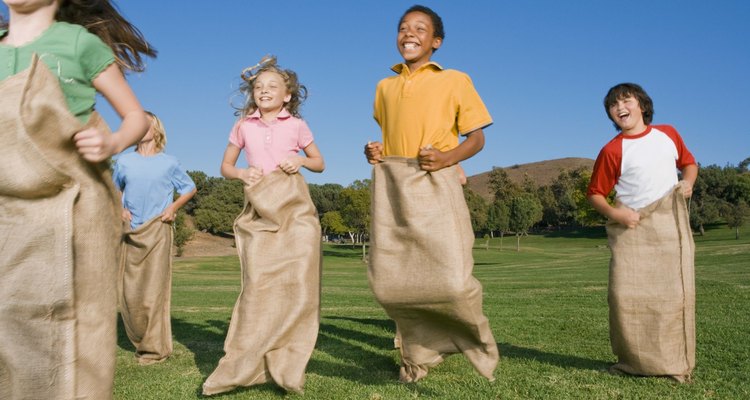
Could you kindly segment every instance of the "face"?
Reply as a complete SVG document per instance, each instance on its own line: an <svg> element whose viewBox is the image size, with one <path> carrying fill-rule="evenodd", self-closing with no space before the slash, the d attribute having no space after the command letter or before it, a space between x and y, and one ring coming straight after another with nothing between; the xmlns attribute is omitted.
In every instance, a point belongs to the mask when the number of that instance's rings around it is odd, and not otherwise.
<svg viewBox="0 0 750 400"><path fill-rule="evenodd" d="M623 133L628 134L636 134L644 131L646 127L643 118L643 112L637 99L633 96L628 96L617 100L616 102L609 107L609 114L612 120L619 126Z"/></svg>
<svg viewBox="0 0 750 400"><path fill-rule="evenodd" d="M278 73L271 71L264 71L255 80L253 88L253 96L255 103L262 114L270 112L280 112L284 105L291 100L291 95L288 91L283 77Z"/></svg>
<svg viewBox="0 0 750 400"><path fill-rule="evenodd" d="M442 42L441 38L434 37L434 27L431 19L428 15L421 12L415 11L405 15L400 25L397 40L397 44L399 52L408 66L413 71L428 62L434 50L439 48Z"/></svg>
<svg viewBox="0 0 750 400"><path fill-rule="evenodd" d="M17 13L23 14L27 14L48 7L54 7L56 11L58 0L2 0L7 5L9 9Z"/></svg>

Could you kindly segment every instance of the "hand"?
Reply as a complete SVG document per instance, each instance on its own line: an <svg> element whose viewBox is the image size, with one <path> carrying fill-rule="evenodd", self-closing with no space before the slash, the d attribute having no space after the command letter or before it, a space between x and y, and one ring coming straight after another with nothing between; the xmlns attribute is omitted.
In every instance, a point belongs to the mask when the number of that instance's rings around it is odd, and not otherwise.
<svg viewBox="0 0 750 400"><path fill-rule="evenodd" d="M177 211L173 204L171 204L162 212L161 217L161 221L167 223L175 222L173 221L176 219L176 215Z"/></svg>
<svg viewBox="0 0 750 400"><path fill-rule="evenodd" d="M103 132L95 128L89 128L74 134L73 139L78 151L84 159L90 162L100 162L106 160L115 153L116 144L114 139L111 134Z"/></svg>
<svg viewBox="0 0 750 400"><path fill-rule="evenodd" d="M421 148L418 154L418 161L421 169L429 172L433 172L449 166L450 165L447 159L446 153L441 152L440 150L435 149L430 145Z"/></svg>
<svg viewBox="0 0 750 400"><path fill-rule="evenodd" d="M239 172L239 177L245 184L249 186L253 186L259 182L263 176L263 172L261 168L253 167L252 166L246 169L241 169Z"/></svg>
<svg viewBox="0 0 750 400"><path fill-rule="evenodd" d="M284 160L279 164L279 168L286 173L291 175L292 174L297 173L304 162L304 157L297 155L288 158Z"/></svg>
<svg viewBox="0 0 750 400"><path fill-rule="evenodd" d="M461 166L460 164L456 164L459 175L459 183L463 186L467 184L467 177L464 170Z"/></svg>
<svg viewBox="0 0 750 400"><path fill-rule="evenodd" d="M131 213L127 208L123 208L121 214L121 218L123 222L128 222L128 223L132 221L132 215Z"/></svg>
<svg viewBox="0 0 750 400"><path fill-rule="evenodd" d="M693 185L690 181L686 180L681 180L682 186L682 193L685 198L689 198L692 196L693 192Z"/></svg>
<svg viewBox="0 0 750 400"><path fill-rule="evenodd" d="M383 161L383 155L382 157L383 147L382 143L378 142L369 142L369 140L367 144L364 148L364 153L367 159L368 163L373 164L373 165Z"/></svg>
<svg viewBox="0 0 750 400"><path fill-rule="evenodd" d="M636 211L630 208L626 207L621 207L619 208L615 208L612 213L611 218L617 222L630 228L634 228L638 225L640 218L640 214Z"/></svg>

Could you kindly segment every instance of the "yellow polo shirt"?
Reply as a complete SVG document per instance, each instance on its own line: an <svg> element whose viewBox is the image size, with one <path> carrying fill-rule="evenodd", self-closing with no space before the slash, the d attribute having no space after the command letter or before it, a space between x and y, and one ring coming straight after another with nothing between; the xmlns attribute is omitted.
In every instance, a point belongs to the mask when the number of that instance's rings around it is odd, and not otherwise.
<svg viewBox="0 0 750 400"><path fill-rule="evenodd" d="M459 143L459 134L463 135L492 124L492 119L484 104L475 89L469 76L462 72L443 68L435 62L429 62L411 73L405 64L394 65L391 69L399 75L382 79L377 86L374 107L374 117L382 129L384 151L383 156L400 156L416 158L420 148L429 145L443 152L457 147Z"/></svg>

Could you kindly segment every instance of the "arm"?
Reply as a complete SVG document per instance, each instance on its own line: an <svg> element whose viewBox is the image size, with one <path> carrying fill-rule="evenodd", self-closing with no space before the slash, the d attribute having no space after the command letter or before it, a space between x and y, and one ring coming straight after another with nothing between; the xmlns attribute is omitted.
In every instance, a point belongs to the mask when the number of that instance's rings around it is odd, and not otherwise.
<svg viewBox="0 0 750 400"><path fill-rule="evenodd" d="M248 185L253 185L261 179L263 175L263 171L260 168L252 167L246 169L238 168L235 166L240 154L241 149L233 144L228 144L224 154L220 170L222 176L228 179L237 179L241 180Z"/></svg>
<svg viewBox="0 0 750 400"><path fill-rule="evenodd" d="M616 208L611 206L607 201L605 197L599 194L593 194L588 197L588 199L591 205L602 215L630 228L635 228L639 221L640 217L639 213L632 209L627 207L622 207Z"/></svg>
<svg viewBox="0 0 750 400"><path fill-rule="evenodd" d="M138 100L128 84L118 66L114 62L98 75L93 82L94 87L105 97L122 119L122 123L117 131L110 135L95 128L89 128L75 134L73 139L79 152L84 159L91 162L100 162L115 154L119 153L135 143L143 137L149 128L149 121Z"/></svg>
<svg viewBox="0 0 750 400"><path fill-rule="evenodd" d="M288 158L280 163L278 167L288 174L293 174L299 171L300 167L304 167L313 172L321 172L324 170L325 166L324 160L318 148L314 142L313 142L303 149L306 157L304 157L297 155Z"/></svg>
<svg viewBox="0 0 750 400"><path fill-rule="evenodd" d="M481 128L467 134L466 139L459 144L456 148L443 152L433 148L422 148L419 153L418 160L421 168L426 171L436 171L458 163L467 159L473 156L483 149L485 140L482 129Z"/></svg>
<svg viewBox="0 0 750 400"><path fill-rule="evenodd" d="M162 212L161 219L162 222L171 222L175 220L176 216L178 210L183 206L196 194L197 190L195 187L191 191L181 195Z"/></svg>
<svg viewBox="0 0 750 400"><path fill-rule="evenodd" d="M132 215L129 209L128 209L123 206L122 205L121 218L123 222L131 223L132 219ZM122 200L123 192L118 189L117 190L118 195L119 193L120 203L121 204L122 204Z"/></svg>
<svg viewBox="0 0 750 400"><path fill-rule="evenodd" d="M682 174L682 181L686 183L683 189L683 195L687 198L691 197L693 192L693 187L698 175L698 166L695 164L691 164L686 166L681 170Z"/></svg>

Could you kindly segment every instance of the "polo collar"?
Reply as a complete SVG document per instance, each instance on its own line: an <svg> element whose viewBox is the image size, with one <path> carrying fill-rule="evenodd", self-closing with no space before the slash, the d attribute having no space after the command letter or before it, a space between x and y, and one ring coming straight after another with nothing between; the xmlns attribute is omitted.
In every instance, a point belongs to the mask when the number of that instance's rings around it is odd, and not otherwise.
<svg viewBox="0 0 750 400"><path fill-rule="evenodd" d="M399 74L406 73L410 73L410 70L408 68L405 63L399 63L392 66L391 70ZM411 72L413 74L423 69L428 68L432 68L438 70L443 70L443 67L435 61L430 61L421 66L418 70Z"/></svg>
<svg viewBox="0 0 750 400"><path fill-rule="evenodd" d="M291 115L286 108L282 108L282 109L277 116L277 119L287 119L291 117ZM246 119L261 119L261 115L259 110L257 109L252 113L248 115L247 115Z"/></svg>

